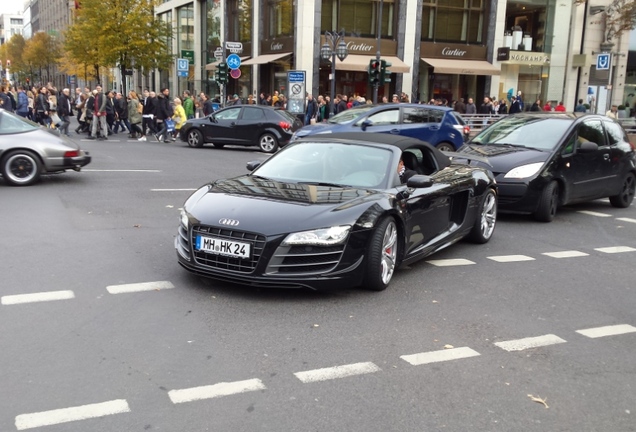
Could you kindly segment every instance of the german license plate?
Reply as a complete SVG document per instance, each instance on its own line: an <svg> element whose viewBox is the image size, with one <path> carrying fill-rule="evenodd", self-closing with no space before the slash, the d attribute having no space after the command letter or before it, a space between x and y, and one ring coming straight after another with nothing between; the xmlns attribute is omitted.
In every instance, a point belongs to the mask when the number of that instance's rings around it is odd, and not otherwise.
<svg viewBox="0 0 636 432"><path fill-rule="evenodd" d="M250 243L232 241L219 238L196 235L195 249L212 254L221 255L244 259L248 259L250 256Z"/></svg>

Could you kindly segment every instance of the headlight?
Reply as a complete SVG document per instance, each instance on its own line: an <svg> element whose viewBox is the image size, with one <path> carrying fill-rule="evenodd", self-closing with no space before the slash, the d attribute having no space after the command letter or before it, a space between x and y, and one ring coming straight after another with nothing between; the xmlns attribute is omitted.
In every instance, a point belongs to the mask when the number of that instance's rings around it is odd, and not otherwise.
<svg viewBox="0 0 636 432"><path fill-rule="evenodd" d="M544 164L543 162L537 162L539 163L534 163L526 165L521 166L514 168L505 174L504 178L515 178L519 179L526 178L530 177L536 174L541 169Z"/></svg>
<svg viewBox="0 0 636 432"><path fill-rule="evenodd" d="M181 214L180 219L181 225L188 229L189 223L189 218L186 211L185 210L181 210Z"/></svg>
<svg viewBox="0 0 636 432"><path fill-rule="evenodd" d="M343 226L338 226L289 234L283 242L283 245L317 245L321 246L334 245L343 242L346 238L351 228L350 224Z"/></svg>

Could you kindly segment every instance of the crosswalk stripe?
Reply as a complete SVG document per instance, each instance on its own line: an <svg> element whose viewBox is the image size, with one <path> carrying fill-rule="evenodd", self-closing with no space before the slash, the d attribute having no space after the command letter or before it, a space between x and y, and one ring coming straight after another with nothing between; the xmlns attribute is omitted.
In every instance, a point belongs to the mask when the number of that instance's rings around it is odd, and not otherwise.
<svg viewBox="0 0 636 432"><path fill-rule="evenodd" d="M107 286L106 289L111 294L117 294L138 292L158 290L169 289L175 288L171 282L167 281L157 281L155 282L151 282L128 284Z"/></svg>
<svg viewBox="0 0 636 432"><path fill-rule="evenodd" d="M478 356L481 354L468 347L458 347L460 348L455 348L436 351L413 354L400 356L400 358L415 366L426 364L453 360Z"/></svg>
<svg viewBox="0 0 636 432"><path fill-rule="evenodd" d="M631 247L625 246L612 246L614 247L595 248L595 250L604 253L612 254L616 253L620 253L636 251L636 249Z"/></svg>
<svg viewBox="0 0 636 432"><path fill-rule="evenodd" d="M323 381L377 372L382 370L378 366L371 362L365 362L361 363L351 364L313 370L293 373L297 378L304 383Z"/></svg>
<svg viewBox="0 0 636 432"><path fill-rule="evenodd" d="M617 218L618 221L620 221L632 223L636 223L636 219L630 218Z"/></svg>
<svg viewBox="0 0 636 432"><path fill-rule="evenodd" d="M425 261L428 263L438 267L457 266L473 265L477 263L466 259L440 259L438 260L431 260Z"/></svg>
<svg viewBox="0 0 636 432"><path fill-rule="evenodd" d="M618 335L636 332L636 327L630 325L624 324L616 325L593 328L578 330L576 332L587 337L592 338L597 338L601 337Z"/></svg>
<svg viewBox="0 0 636 432"><path fill-rule="evenodd" d="M520 351L528 349L552 345L555 344L563 343L567 342L554 334L542 335L544 336L532 337L495 343L493 344L507 351Z"/></svg>
<svg viewBox="0 0 636 432"><path fill-rule="evenodd" d="M589 256L589 254L583 252L572 250L570 251L566 251L550 252L542 253L542 255L545 255L554 258L563 258L578 257Z"/></svg>
<svg viewBox="0 0 636 432"><path fill-rule="evenodd" d="M603 213L591 211L583 210L577 212L583 214L584 214L592 216L601 217L612 217L612 215L610 214Z"/></svg>
<svg viewBox="0 0 636 432"><path fill-rule="evenodd" d="M496 256L486 257L489 259L498 262L503 263L512 262L531 261L536 259L534 258L523 255L505 255L503 256Z"/></svg>
<svg viewBox="0 0 636 432"><path fill-rule="evenodd" d="M169 397L174 404L184 403L199 400L210 399L253 391L261 390L265 390L266 387L259 378L233 382L223 382L212 385L203 386L185 389L176 390L172 390L168 392Z"/></svg>
<svg viewBox="0 0 636 432"><path fill-rule="evenodd" d="M129 405L125 399L120 399L111 401L61 409L18 415L15 419L15 425L18 430L24 430L43 426L47 426L92 418L95 418L122 413L130 412Z"/></svg>
<svg viewBox="0 0 636 432"><path fill-rule="evenodd" d="M27 294L9 295L1 297L0 302L3 305L11 305L28 303L53 301L71 299L75 297L73 291L67 290L57 291L34 293Z"/></svg>

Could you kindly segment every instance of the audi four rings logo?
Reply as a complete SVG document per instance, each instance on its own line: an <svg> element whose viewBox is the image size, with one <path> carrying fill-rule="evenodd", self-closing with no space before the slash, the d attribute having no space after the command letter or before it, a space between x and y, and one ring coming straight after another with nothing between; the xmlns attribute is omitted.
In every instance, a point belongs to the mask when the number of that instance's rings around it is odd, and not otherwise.
<svg viewBox="0 0 636 432"><path fill-rule="evenodd" d="M239 221L237 220L223 218L219 220L219 224L230 226L237 226L239 225Z"/></svg>

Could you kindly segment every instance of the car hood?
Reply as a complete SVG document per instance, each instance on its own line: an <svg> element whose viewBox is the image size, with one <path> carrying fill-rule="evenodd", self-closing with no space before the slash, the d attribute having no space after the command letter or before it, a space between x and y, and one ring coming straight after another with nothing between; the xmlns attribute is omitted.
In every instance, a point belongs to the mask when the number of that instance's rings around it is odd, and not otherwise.
<svg viewBox="0 0 636 432"><path fill-rule="evenodd" d="M295 133L298 138L306 136L320 134L336 132L341 130L342 124L317 123L313 125L308 125L304 126Z"/></svg>
<svg viewBox="0 0 636 432"><path fill-rule="evenodd" d="M280 182L247 175L205 185L191 196L186 203L185 210L201 224L206 225L219 226L221 218L239 222L233 228L243 231L255 232L271 235L339 225L355 224L363 214L386 195L378 191L345 187L334 187Z"/></svg>
<svg viewBox="0 0 636 432"><path fill-rule="evenodd" d="M490 170L495 174L507 172L516 167L537 162L545 162L550 156L550 152L528 148L498 145L469 144L462 147L455 156L454 160L468 159L472 165L480 166Z"/></svg>

